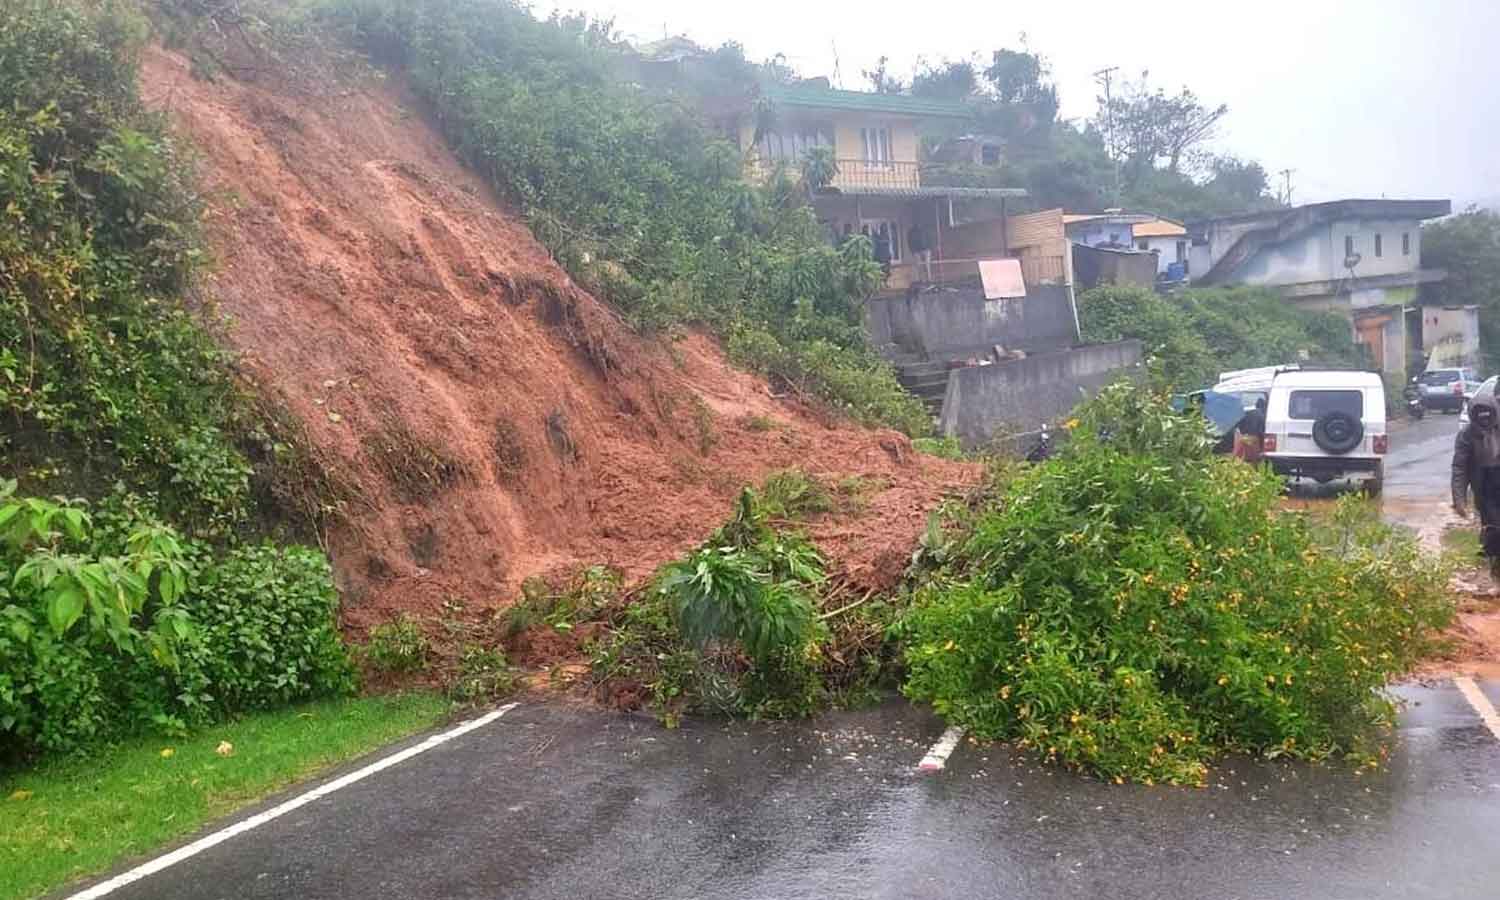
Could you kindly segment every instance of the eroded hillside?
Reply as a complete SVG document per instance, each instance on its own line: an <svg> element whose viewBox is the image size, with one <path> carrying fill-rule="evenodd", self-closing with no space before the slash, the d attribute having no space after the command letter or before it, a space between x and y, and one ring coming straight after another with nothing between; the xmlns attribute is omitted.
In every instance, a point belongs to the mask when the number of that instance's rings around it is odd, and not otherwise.
<svg viewBox="0 0 1500 900"><path fill-rule="evenodd" d="M143 66L144 94L200 149L210 202L209 229L217 261L206 291L228 318L227 334L247 376L305 423L309 438L355 495L328 537L350 623L358 629L402 609L435 609L447 599L489 606L508 602L523 579L603 562L638 577L699 541L722 519L740 486L789 465L850 485L860 502L810 529L839 576L859 587L886 587L899 575L931 508L943 494L975 479L975 468L915 454L903 434L844 425L790 398L774 397L765 382L730 368L714 341L694 334L675 341L643 340L569 279L535 240L454 157L397 86L369 83L310 93L227 79L195 80L183 56L153 49Z"/></svg>

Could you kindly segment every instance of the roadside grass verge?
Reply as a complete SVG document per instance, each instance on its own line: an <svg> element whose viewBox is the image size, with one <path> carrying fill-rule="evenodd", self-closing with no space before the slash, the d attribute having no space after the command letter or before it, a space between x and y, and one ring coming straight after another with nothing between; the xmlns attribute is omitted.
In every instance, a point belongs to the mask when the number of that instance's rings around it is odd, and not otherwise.
<svg viewBox="0 0 1500 900"><path fill-rule="evenodd" d="M424 692L315 702L252 715L204 730L187 739L135 738L91 756L53 759L27 770L0 774L0 899L35 897L72 879L98 873L189 834L209 822L334 765L441 722L450 706L440 695ZM221 741L233 746L228 755L220 755Z"/></svg>
<svg viewBox="0 0 1500 900"><path fill-rule="evenodd" d="M1445 530L1441 538L1441 547L1464 565L1477 566L1482 560L1482 554L1477 527L1473 525L1451 527Z"/></svg>

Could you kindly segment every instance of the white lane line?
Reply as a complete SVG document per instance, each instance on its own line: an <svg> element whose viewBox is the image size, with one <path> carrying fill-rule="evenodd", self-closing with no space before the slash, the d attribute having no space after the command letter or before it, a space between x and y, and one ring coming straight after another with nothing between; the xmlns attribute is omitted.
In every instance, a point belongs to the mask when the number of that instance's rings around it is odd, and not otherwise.
<svg viewBox="0 0 1500 900"><path fill-rule="evenodd" d="M942 771L945 767L946 761L964 735L964 730L957 726L948 727L939 739L932 747L918 765L920 771L929 772Z"/></svg>
<svg viewBox="0 0 1500 900"><path fill-rule="evenodd" d="M519 704L510 703L476 719L461 724L445 732L434 735L416 745L386 757L289 800L271 809L245 819L71 896L68 900L94 900L161 871L310 803L495 721Z"/></svg>
<svg viewBox="0 0 1500 900"><path fill-rule="evenodd" d="M1465 698L1474 709L1493 736L1500 740L1500 714L1478 687L1472 678L1465 676L1458 676L1453 679L1454 683Z"/></svg>

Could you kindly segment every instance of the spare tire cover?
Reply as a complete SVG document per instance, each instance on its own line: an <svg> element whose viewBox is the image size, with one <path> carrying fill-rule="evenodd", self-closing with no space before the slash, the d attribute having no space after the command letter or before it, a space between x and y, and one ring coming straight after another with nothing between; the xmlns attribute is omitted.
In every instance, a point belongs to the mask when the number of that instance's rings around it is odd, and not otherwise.
<svg viewBox="0 0 1500 900"><path fill-rule="evenodd" d="M1360 420L1347 413L1339 411L1331 411L1318 418L1313 425L1313 437L1316 444L1327 453L1334 454L1346 454L1360 445L1364 435L1363 426Z"/></svg>

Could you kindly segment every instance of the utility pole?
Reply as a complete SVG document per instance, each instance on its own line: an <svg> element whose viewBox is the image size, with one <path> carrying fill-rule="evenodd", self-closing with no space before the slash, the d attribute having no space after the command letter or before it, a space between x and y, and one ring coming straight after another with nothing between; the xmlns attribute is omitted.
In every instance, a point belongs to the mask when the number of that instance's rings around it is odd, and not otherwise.
<svg viewBox="0 0 1500 900"><path fill-rule="evenodd" d="M1118 156L1113 117L1112 94L1111 90L1113 73L1118 71L1119 66L1110 66L1093 73L1095 80L1103 84L1105 95L1105 101L1108 153L1114 165L1114 201L1118 203L1121 195L1120 174L1120 162Z"/></svg>
<svg viewBox="0 0 1500 900"><path fill-rule="evenodd" d="M1292 205L1292 182L1291 177L1296 169L1287 168L1279 171L1284 181L1283 200L1283 204L1288 206Z"/></svg>

